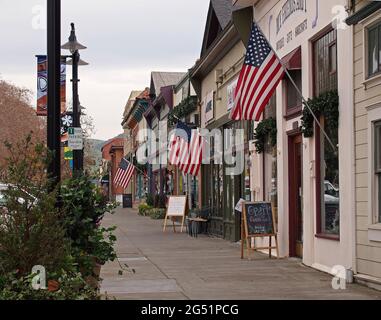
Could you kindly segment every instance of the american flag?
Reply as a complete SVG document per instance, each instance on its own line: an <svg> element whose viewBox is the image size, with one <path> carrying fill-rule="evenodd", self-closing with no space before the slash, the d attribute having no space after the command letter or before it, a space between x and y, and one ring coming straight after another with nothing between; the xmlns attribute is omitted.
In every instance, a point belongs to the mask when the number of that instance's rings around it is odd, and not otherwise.
<svg viewBox="0 0 381 320"><path fill-rule="evenodd" d="M234 106L230 113L230 118L234 120L252 120L259 121L261 115L263 111L284 75L284 69L281 63L257 25L253 23L252 29L244 64L239 77L237 87L235 93L235 99Z"/></svg>
<svg viewBox="0 0 381 320"><path fill-rule="evenodd" d="M191 130L187 125L180 121L177 124L174 135L171 137L169 155L169 159L170 163L179 167L181 171L186 174L190 174L193 176L197 176L202 162L202 142L203 140L197 129Z"/></svg>
<svg viewBox="0 0 381 320"><path fill-rule="evenodd" d="M123 158L120 163L119 167L117 171L114 179L114 183L116 186L120 186L126 189L135 171L135 166L133 165L128 161L124 158Z"/></svg>

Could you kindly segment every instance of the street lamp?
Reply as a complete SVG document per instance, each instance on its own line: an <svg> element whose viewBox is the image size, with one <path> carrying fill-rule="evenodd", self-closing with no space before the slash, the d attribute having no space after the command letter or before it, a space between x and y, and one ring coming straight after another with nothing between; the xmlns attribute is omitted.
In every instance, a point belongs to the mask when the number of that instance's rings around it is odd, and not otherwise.
<svg viewBox="0 0 381 320"><path fill-rule="evenodd" d="M74 23L71 23L71 32L69 37L68 42L61 46L62 49L65 49L70 51L72 55L70 60L66 63L69 65L72 65L72 73L73 77L72 81L73 85L73 127L81 127L80 117L81 113L79 109L80 107L79 103L78 88L78 82L80 81L78 78L78 65L88 65L88 63L80 59L79 49L80 50L86 49L86 47L78 42L76 36ZM83 150L73 150L73 166L74 172L83 172Z"/></svg>

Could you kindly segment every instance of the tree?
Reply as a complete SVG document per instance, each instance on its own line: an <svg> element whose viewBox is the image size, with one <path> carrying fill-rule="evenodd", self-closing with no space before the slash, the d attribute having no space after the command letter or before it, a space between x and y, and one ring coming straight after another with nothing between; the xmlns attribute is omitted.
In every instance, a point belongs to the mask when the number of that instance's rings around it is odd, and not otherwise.
<svg viewBox="0 0 381 320"><path fill-rule="evenodd" d="M31 132L33 132L33 142L44 142L46 138L45 139L46 118L39 118L31 105L31 92L26 89L18 87L3 80L0 80L0 164L4 162L9 155L9 150L5 147L4 142L7 141L12 144L20 142Z"/></svg>

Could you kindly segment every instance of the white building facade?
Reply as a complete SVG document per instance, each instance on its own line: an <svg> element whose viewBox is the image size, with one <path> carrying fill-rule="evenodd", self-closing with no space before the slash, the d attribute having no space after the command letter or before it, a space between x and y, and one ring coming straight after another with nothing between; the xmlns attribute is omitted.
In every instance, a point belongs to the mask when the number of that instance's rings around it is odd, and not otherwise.
<svg viewBox="0 0 381 320"><path fill-rule="evenodd" d="M301 257L304 264L332 274L335 266L343 266L351 276L355 266L355 196L354 172L353 71L353 28L345 24L347 0L330 1L292 0L259 1L232 1L237 6L253 5L254 19L274 49L305 98L333 99L337 93L339 100L338 113L338 123L330 122L329 112L317 113L322 128L326 131L331 141L327 140L319 126L313 125L312 137L306 137L302 131L303 103L292 83L286 76L281 83L267 108L275 110L271 116L276 118L277 130L277 142L272 155L251 153L252 172L251 177L252 201L273 201L274 188L276 193L278 229L279 255L283 257ZM276 160L276 170L272 169L271 159Z"/></svg>

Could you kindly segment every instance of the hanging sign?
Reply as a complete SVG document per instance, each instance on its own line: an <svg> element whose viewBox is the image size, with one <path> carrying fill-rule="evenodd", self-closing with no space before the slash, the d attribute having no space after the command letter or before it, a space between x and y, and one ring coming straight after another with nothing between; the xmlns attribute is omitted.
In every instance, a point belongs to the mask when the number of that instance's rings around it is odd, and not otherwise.
<svg viewBox="0 0 381 320"><path fill-rule="evenodd" d="M229 111L233 108L235 99L235 93L238 82L238 79L236 79L230 83L227 87L227 111Z"/></svg>
<svg viewBox="0 0 381 320"><path fill-rule="evenodd" d="M208 122L214 118L214 92L212 91L206 96L205 101L205 121Z"/></svg>

